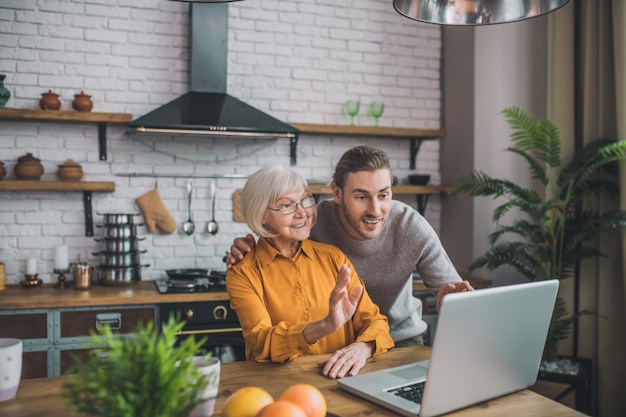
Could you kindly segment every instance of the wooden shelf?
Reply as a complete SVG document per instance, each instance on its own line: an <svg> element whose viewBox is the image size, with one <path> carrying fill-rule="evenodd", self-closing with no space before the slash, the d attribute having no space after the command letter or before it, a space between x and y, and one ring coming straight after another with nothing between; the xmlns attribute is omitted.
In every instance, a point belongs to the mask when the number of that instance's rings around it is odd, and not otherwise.
<svg viewBox="0 0 626 417"><path fill-rule="evenodd" d="M115 182L83 182L39 181L19 180L17 181L0 181L0 191L52 191L83 192L83 200L85 219L85 236L94 236L93 225L92 192L111 192L115 191Z"/></svg>
<svg viewBox="0 0 626 417"><path fill-rule="evenodd" d="M445 133L441 130L418 129L386 127L364 126L330 125L324 125L300 123L290 123L290 125L296 128L302 133L307 133L331 135L358 136L365 136L395 138L403 138L410 139L410 168L415 170L417 154L423 140L432 140L441 138ZM292 140L292 164L294 163L295 153L295 144Z"/></svg>
<svg viewBox="0 0 626 417"><path fill-rule="evenodd" d="M73 111L25 109L9 108L0 108L0 120L11 121L38 122L98 124L99 148L99 160L107 160L106 145L106 128L107 124L128 124L132 119L132 114L114 113L81 112Z"/></svg>
<svg viewBox="0 0 626 417"><path fill-rule="evenodd" d="M79 191L102 192L111 192L115 191L115 182L84 182L80 181L74 182L48 181L15 180L17 181L0 181L0 191Z"/></svg>
<svg viewBox="0 0 626 417"><path fill-rule="evenodd" d="M385 127L363 126L333 125L308 124L304 123L288 123L292 126L304 133L334 134L339 135L355 135L366 136L389 137L412 138L418 138L433 139L443 137L443 131L439 130L399 128Z"/></svg>
<svg viewBox="0 0 626 417"><path fill-rule="evenodd" d="M110 113L84 112L73 111L28 109L2 108L0 111L0 120L19 121L61 122L72 123L98 123L127 124L132 120L132 114Z"/></svg>

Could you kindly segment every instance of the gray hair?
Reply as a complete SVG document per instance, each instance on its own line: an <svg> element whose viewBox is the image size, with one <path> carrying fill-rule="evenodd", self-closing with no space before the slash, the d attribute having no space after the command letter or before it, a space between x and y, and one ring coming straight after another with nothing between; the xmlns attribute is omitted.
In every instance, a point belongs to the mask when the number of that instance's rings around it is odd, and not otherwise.
<svg viewBox="0 0 626 417"><path fill-rule="evenodd" d="M272 206L283 196L296 190L301 189L309 193L311 192L306 179L300 174L291 168L266 166L261 168L249 177L245 185L241 194L241 206L243 215L249 228L256 234L261 237L270 238L278 236L267 231L263 224L263 221L268 208ZM315 223L317 215L317 211L314 206L313 219L313 224Z"/></svg>

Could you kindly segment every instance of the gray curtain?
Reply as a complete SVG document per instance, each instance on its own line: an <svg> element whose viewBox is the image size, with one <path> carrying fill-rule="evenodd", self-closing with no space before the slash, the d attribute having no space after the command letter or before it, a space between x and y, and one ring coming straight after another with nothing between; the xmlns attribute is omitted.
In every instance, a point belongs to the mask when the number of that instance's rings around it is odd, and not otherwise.
<svg viewBox="0 0 626 417"><path fill-rule="evenodd" d="M565 157L583 144L598 138L626 139L626 0L573 0L569 5L550 16L549 43L549 117L560 127L563 135ZM622 417L626 409L626 233L604 233L595 243L605 257L583 262L580 267L579 292L580 309L588 309L600 313L593 316L585 316L580 319L578 337L560 346L563 354L575 353L579 356L592 359L593 416ZM603 200L585 202L586 207L603 210L619 208L626 211L626 163L620 169L620 201ZM566 280L563 291L569 307L574 305L574 280Z"/></svg>

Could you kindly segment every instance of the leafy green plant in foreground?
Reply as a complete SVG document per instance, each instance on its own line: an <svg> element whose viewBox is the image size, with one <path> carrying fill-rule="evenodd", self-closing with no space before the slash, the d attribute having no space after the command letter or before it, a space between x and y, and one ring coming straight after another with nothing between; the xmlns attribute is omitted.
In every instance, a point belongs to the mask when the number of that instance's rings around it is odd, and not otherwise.
<svg viewBox="0 0 626 417"><path fill-rule="evenodd" d="M68 376L68 380L63 384L63 395L66 401L80 411L103 417L185 417L191 414L194 408L201 400L200 395L208 384L208 377L201 374L190 359L199 354L204 340L196 342L194 338L186 338L180 345L176 346L177 334L185 324L171 316L158 333L152 321L146 325L140 324L136 332L129 336L114 335L108 326L99 334L92 334L90 344L103 347L91 350L87 357L75 363L75 374Z"/></svg>
<svg viewBox="0 0 626 417"><path fill-rule="evenodd" d="M533 179L545 186L545 194L539 194L536 190L521 186L510 180L493 178L481 171L474 172L459 179L452 187L451 193L465 192L473 196L487 196L502 199L503 203L494 210L493 219L497 226L496 231L488 236L490 249L471 264L470 271L483 267L492 270L508 264L530 280L564 279L572 276L579 261L603 255L589 241L604 230L617 229L626 226L626 212L618 210L601 212L597 210L581 210L581 203L590 196L598 199L602 194L612 197L618 196L618 186L611 176L611 168L615 168L617 162L626 160L626 142L603 139L592 142L577 151L569 162L564 164L562 160L562 147L559 129L548 119L535 120L526 112L514 106L502 111L513 131L511 138L513 146L506 149L524 159L527 163ZM574 321L581 315L591 313L585 310L568 315L564 300L559 298L555 307L544 354L544 360L555 360L558 342L568 337ZM503 225L499 222L511 211L519 214L511 225ZM600 279L597 277L583 277L583 279ZM503 237L513 237L510 241Z"/></svg>

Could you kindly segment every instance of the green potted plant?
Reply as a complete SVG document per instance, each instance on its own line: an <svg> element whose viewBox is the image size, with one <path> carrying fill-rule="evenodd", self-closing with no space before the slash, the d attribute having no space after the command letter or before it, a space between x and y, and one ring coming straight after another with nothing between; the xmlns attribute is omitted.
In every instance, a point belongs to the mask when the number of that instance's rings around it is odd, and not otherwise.
<svg viewBox="0 0 626 417"><path fill-rule="evenodd" d="M626 160L626 141L597 140L576 151L571 160L564 164L561 155L562 144L559 129L548 119L535 120L526 112L516 107L509 107L502 112L513 131L511 138L513 145L506 149L524 159L528 164L532 178L545 186L545 195L509 180L493 178L481 171L474 172L460 178L451 188L451 193L465 192L473 196L490 196L504 201L494 210L493 219L497 226L496 231L488 236L490 248L470 265L470 271L483 267L492 270L504 265L511 266L530 280L565 279L573 275L578 261L602 255L596 248L588 244L589 239L595 237L602 230L626 227L626 212L618 210L601 212L580 208L587 197L605 195L612 197L618 196L618 188L611 174L611 168L616 168L616 162ZM591 312L584 310L569 314L563 299L559 298L555 307L544 351L544 361L555 361L559 342L568 336L576 319L580 316ZM503 226L500 222L504 215L516 209L520 214L512 224ZM505 236L515 239L505 240Z"/></svg>
<svg viewBox="0 0 626 417"><path fill-rule="evenodd" d="M101 334L92 334L90 341L92 345L102 346L89 351L87 356L75 362L75 373L71 374L63 385L62 393L67 403L80 411L103 417L187 417L200 402L205 401L200 397L208 383L210 376L202 374L194 364L193 357L199 355L203 340L196 342L193 337L187 338L180 345L176 345L178 332L182 329L184 322L180 322L173 316L163 325L160 333L154 329L153 321L145 325L140 324L135 332L129 337L114 334L109 327L105 327Z"/></svg>

